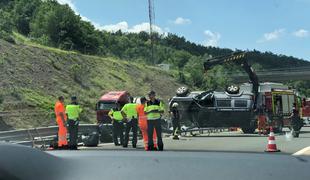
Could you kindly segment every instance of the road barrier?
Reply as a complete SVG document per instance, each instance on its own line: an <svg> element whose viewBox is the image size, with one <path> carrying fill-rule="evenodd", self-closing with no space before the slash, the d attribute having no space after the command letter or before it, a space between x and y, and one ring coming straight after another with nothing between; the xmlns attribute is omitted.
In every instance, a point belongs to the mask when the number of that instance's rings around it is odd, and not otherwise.
<svg viewBox="0 0 310 180"><path fill-rule="evenodd" d="M47 127L42 127L25 129L5 131L0 131L0 142L7 142L29 146L35 147L42 146L47 146L51 144L53 140L57 137L58 130L58 126L51 126ZM93 132L98 132L100 135L100 141L104 143L108 141L113 137L110 137L112 132L112 124L99 124L101 125L93 124L80 124L79 127L79 136L84 135L90 134ZM172 131L164 127L163 128L163 133L169 133L169 135Z"/></svg>
<svg viewBox="0 0 310 180"><path fill-rule="evenodd" d="M0 132L0 141L9 142L17 144L21 144L26 145L33 146L36 144L41 144L39 145L45 144L49 144L51 140L52 140L57 136L58 128L57 126L51 126L47 127L43 127L26 129L17 130L5 131ZM80 124L79 127L79 134L88 134L92 132L99 132L99 129L98 125L94 124Z"/></svg>

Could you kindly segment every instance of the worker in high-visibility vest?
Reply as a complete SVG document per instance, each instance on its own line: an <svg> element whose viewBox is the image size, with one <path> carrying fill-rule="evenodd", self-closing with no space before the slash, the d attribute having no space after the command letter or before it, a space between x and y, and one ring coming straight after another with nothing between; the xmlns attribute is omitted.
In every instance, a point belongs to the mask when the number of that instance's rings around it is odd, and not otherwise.
<svg viewBox="0 0 310 180"><path fill-rule="evenodd" d="M137 105L138 121L139 126L142 134L144 145L145 150L148 150L148 137L147 122L147 118L145 113L144 110L146 102L147 101L145 97L141 97L140 100L141 104L139 104ZM156 131L154 131L153 136L154 147L157 148L157 138Z"/></svg>
<svg viewBox="0 0 310 180"><path fill-rule="evenodd" d="M79 120L80 112L81 114L82 110L80 107L80 106L77 101L77 97L76 96L72 96L74 97L71 97L71 104L67 105L66 108L66 112L68 119L68 123L69 141L69 148L74 150L77 149L78 130Z"/></svg>
<svg viewBox="0 0 310 180"><path fill-rule="evenodd" d="M132 131L133 136L132 137L132 147L136 149L137 139L138 122L137 117L137 108L136 110L137 104L135 103L133 103L133 99L131 96L129 99L130 102L124 105L121 111L121 112L126 123L125 133L125 137L123 147L126 148L128 147L129 136L129 132Z"/></svg>
<svg viewBox="0 0 310 180"><path fill-rule="evenodd" d="M162 102L158 99L156 99L156 93L153 91L152 90L149 94L149 100L144 110L147 116L148 132L148 137L153 137L154 129L155 128L157 136L157 140L158 150L161 151L163 150L164 144L163 146L162 135L161 118L164 111L164 107ZM152 138L148 138L148 150L156 150L155 146L154 148L154 143Z"/></svg>
<svg viewBox="0 0 310 180"><path fill-rule="evenodd" d="M64 101L64 97L62 96L60 96L57 101L54 108L56 117L56 121L58 125L58 148L61 149L66 149L68 148L67 135L67 130L66 123L67 117L65 111Z"/></svg>
<svg viewBox="0 0 310 180"><path fill-rule="evenodd" d="M124 130L123 115L121 114L120 105L121 104L117 103L115 108L112 108L109 112L108 114L112 121L113 129L112 128L113 134L113 139L115 146L119 146L124 144L124 136L123 134ZM120 138L120 142L119 143L118 138Z"/></svg>

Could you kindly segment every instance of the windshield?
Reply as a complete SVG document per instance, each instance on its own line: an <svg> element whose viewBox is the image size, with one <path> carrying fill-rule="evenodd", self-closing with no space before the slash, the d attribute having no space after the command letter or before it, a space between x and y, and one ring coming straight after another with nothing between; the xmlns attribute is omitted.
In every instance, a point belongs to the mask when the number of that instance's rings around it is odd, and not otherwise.
<svg viewBox="0 0 310 180"><path fill-rule="evenodd" d="M112 108L116 108L116 106L115 102L99 102L98 105L98 109L101 110L111 110Z"/></svg>
<svg viewBox="0 0 310 180"><path fill-rule="evenodd" d="M86 150L89 156L106 156L103 162L111 164L99 166L97 173L107 174L102 169L112 172L136 165L134 161L127 163L113 164L114 153L126 152L126 156L134 157L138 161L140 155L152 160L151 165L138 163L151 170L154 163L163 168L161 159L156 159L154 151L167 151L157 155L169 157L171 164L165 167L179 167L173 155L181 156L183 152L195 153L200 152L233 153L231 152L259 154L282 154L288 161L296 153L301 151L302 156L310 154L310 34L310 0L126 0L0 0L0 144L16 144L42 150L44 154L52 154L61 159L67 155L76 158L83 157ZM131 172L145 172L145 177L155 177L162 172L154 167L153 175L143 169ZM203 163L213 163L211 167L222 166L214 160L202 161L201 167L206 167ZM180 169L177 173L170 173L182 179L181 173L197 171ZM254 168L253 177L260 177L259 168L267 161ZM230 168L246 165L238 161L227 158L227 162L240 163ZM10 157L0 153L0 162L4 157ZM193 158L190 154L181 157ZM2 165L7 163L0 163L0 178ZM55 151L60 149L73 151ZM190 168L195 166L185 163ZM41 177L39 171L34 173Z"/></svg>

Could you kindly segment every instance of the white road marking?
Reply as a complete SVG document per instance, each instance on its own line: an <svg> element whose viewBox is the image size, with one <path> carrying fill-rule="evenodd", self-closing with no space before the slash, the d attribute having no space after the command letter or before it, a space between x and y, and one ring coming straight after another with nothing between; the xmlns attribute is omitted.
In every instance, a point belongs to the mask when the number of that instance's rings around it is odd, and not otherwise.
<svg viewBox="0 0 310 180"><path fill-rule="evenodd" d="M302 149L298 151L293 154L294 156L305 155L310 155L310 146L307 147Z"/></svg>

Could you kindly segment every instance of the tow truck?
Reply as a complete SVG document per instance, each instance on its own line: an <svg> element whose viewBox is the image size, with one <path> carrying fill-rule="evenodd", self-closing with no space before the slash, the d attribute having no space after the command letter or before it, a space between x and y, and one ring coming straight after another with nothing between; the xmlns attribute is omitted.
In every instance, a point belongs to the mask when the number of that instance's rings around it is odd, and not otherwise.
<svg viewBox="0 0 310 180"><path fill-rule="evenodd" d="M294 91L288 87L280 83L259 83L259 79L249 63L248 63L247 52L240 52L225 56L217 57L204 61L204 69L207 73L213 66L229 63L233 63L241 66L248 75L249 79L249 83L245 83L240 86L235 85L231 85L226 88L226 90L221 92L212 90L189 92L189 89L185 87L181 87L177 89L176 94L169 102L170 106L175 102L179 103L180 119L181 124L185 126L187 131L191 131L192 129L215 128L221 128L240 127L244 133L254 133L257 126L257 120L258 110L263 108L268 118L268 124L267 128L272 125L276 132L282 131L283 126L289 126L290 122L289 117L291 111L293 107L293 103L297 103L297 97Z"/></svg>

